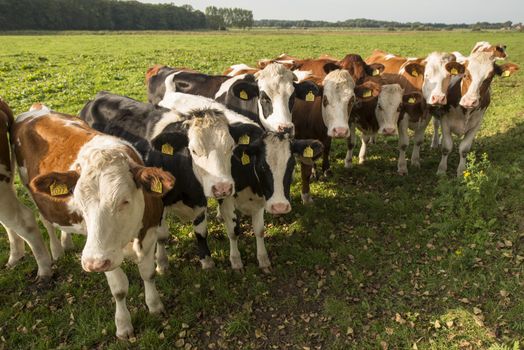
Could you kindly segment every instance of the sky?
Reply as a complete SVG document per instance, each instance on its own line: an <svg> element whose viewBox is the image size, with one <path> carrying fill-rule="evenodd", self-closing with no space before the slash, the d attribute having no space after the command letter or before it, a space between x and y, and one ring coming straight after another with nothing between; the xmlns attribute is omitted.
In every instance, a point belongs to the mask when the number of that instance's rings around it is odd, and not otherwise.
<svg viewBox="0 0 524 350"><path fill-rule="evenodd" d="M237 7L252 10L255 19L277 19L300 20L304 19L315 20L338 21L356 18L363 18L403 22L472 23L481 21L494 22L504 22L509 20L515 23L524 21L524 0L385 0L303 0L299 1L287 0L257 0L253 1L241 0L138 0L147 3L174 3L175 5L190 4L196 9L204 11L207 6L226 7Z"/></svg>

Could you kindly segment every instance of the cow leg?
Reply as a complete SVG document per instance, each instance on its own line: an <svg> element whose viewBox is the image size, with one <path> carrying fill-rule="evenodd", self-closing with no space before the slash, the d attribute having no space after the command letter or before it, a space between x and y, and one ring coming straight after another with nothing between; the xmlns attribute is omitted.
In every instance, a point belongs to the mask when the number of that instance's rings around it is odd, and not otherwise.
<svg viewBox="0 0 524 350"><path fill-rule="evenodd" d="M348 149L346 155L344 165L344 167L348 169L352 167L352 164L353 150L356 144L356 129L355 124L350 124L350 136L347 140L347 145Z"/></svg>
<svg viewBox="0 0 524 350"><path fill-rule="evenodd" d="M307 205L313 203L313 200L310 194L310 180L312 172L312 166L307 164L301 163L301 173L302 187L301 196L303 204Z"/></svg>
<svg viewBox="0 0 524 350"><path fill-rule="evenodd" d="M440 146L441 142L441 140L439 136L439 132L440 122L438 118L433 117L433 135L432 139L431 148L437 148Z"/></svg>
<svg viewBox="0 0 524 350"><path fill-rule="evenodd" d="M17 198L11 183L0 184L0 211L3 215L0 219L0 221L4 227L8 228L7 232L11 248L15 248L14 252L10 253L10 257L8 261L9 266L15 263L23 256L24 248L23 243L20 242L20 238L27 242L35 257L38 267L38 271L37 276L40 281L45 281L49 279L52 274L51 265L51 259L47 250L41 233L38 228L34 215L31 210L20 203Z"/></svg>
<svg viewBox="0 0 524 350"><path fill-rule="evenodd" d="M13 267L24 257L25 253L25 247L24 240L15 232L9 228L4 226L7 233L10 246L10 252L8 261L6 265L8 267Z"/></svg>
<svg viewBox="0 0 524 350"><path fill-rule="evenodd" d="M262 208L252 216L252 223L254 232L256 239L257 255L257 259L260 267L265 273L269 273L270 269L271 263L269 259L265 245L264 238L264 209Z"/></svg>
<svg viewBox="0 0 524 350"><path fill-rule="evenodd" d="M134 336L130 313L126 305L126 297L128 293L129 282L127 276L120 267L118 267L111 271L105 272L106 277L112 294L115 299L116 305L115 317L116 333L117 337L124 340Z"/></svg>
<svg viewBox="0 0 524 350"><path fill-rule="evenodd" d="M415 130L414 137L414 142L412 154L411 159L411 166L415 167L420 168L420 150L424 141L425 131L429 123L430 117L428 117L419 124Z"/></svg>
<svg viewBox="0 0 524 350"><path fill-rule="evenodd" d="M235 212L234 199L230 198L225 198L220 205L222 217L225 225L229 240L230 248L230 261L232 269L237 270L241 270L243 267L243 265L240 252L238 248L238 240L240 233L240 224L237 216Z"/></svg>
<svg viewBox="0 0 524 350"><path fill-rule="evenodd" d="M370 135L362 134L361 139L362 144L359 152L359 164L363 164L365 162L365 158L367 149L367 144L368 144L371 137L375 135Z"/></svg>
<svg viewBox="0 0 524 350"><path fill-rule="evenodd" d="M210 269L215 266L213 261L211 257L211 253L207 243L207 211L205 207L204 210L194 219L193 223L195 235L197 239L198 255L203 269Z"/></svg>
<svg viewBox="0 0 524 350"><path fill-rule="evenodd" d="M64 231L61 231L61 239L60 237L61 245L64 250L72 250L74 249L74 245L72 240L72 236L71 234Z"/></svg>
<svg viewBox="0 0 524 350"><path fill-rule="evenodd" d="M409 133L408 135L409 118L406 114L402 119L399 124L398 130L399 134L399 153L397 169L399 175L407 175L408 173L406 157L406 150L409 144Z"/></svg>
<svg viewBox="0 0 524 350"><path fill-rule="evenodd" d="M48 233L50 243L51 253L53 260L56 261L61 257L64 255L64 249L61 244L56 235L56 231L54 226L42 216L41 215L41 220Z"/></svg>
<svg viewBox="0 0 524 350"><path fill-rule="evenodd" d="M169 238L169 227L167 221L167 211L168 210L164 209L161 225L157 229L157 240L155 257L157 266L156 265L156 270L158 274L163 275L166 273L169 267L168 254L167 255L166 245Z"/></svg>
<svg viewBox="0 0 524 350"><path fill-rule="evenodd" d="M441 121L442 138L441 151L442 155L440 163L437 171L437 175L442 175L446 174L447 168L447 160L448 156L452 150L453 142L450 128L445 118L442 118Z"/></svg>
<svg viewBox="0 0 524 350"><path fill-rule="evenodd" d="M466 159L472 145L472 143L480 127L480 122L476 127L471 129L466 132L462 140L459 145L459 153L460 159L459 164L457 168L457 177L462 176L466 168Z"/></svg>
<svg viewBox="0 0 524 350"><path fill-rule="evenodd" d="M329 138L324 144L322 166L323 177L328 177L332 175L332 173L330 169L330 162L329 158L331 145L331 138Z"/></svg>
<svg viewBox="0 0 524 350"><path fill-rule="evenodd" d="M144 255L138 263L139 272L144 283L146 304L148 307L150 313L157 314L164 312L164 308L154 282L155 272L155 260L156 232L157 228L150 228L146 234L142 242L142 247Z"/></svg>

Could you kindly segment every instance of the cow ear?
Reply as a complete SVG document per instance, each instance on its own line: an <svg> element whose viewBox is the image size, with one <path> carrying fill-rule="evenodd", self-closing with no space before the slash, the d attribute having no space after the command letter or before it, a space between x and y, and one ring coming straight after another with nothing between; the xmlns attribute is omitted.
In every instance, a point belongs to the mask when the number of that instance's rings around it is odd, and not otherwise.
<svg viewBox="0 0 524 350"><path fill-rule="evenodd" d="M138 187L142 188L147 192L156 196L163 196L170 191L173 187L175 183L175 178L169 173L159 168L149 167L145 167L135 163L131 165L130 170L133 176L133 178Z"/></svg>
<svg viewBox="0 0 524 350"><path fill-rule="evenodd" d="M407 93L403 95L403 105L406 106L414 106L421 103L423 100L422 96L420 93L414 92L412 93Z"/></svg>
<svg viewBox="0 0 524 350"><path fill-rule="evenodd" d="M300 140L296 139L292 141L291 147L293 154L297 156L302 163L311 164L315 160L322 155L324 149L323 145L320 141L316 140L308 139Z"/></svg>
<svg viewBox="0 0 524 350"><path fill-rule="evenodd" d="M240 81L236 83L231 87L234 96L242 100L250 100L254 98L258 97L259 93L258 85L256 84L257 83L244 81Z"/></svg>
<svg viewBox="0 0 524 350"><path fill-rule="evenodd" d="M339 69L341 69L341 67L335 63L329 62L323 66L324 73L328 74L332 71Z"/></svg>
<svg viewBox="0 0 524 350"><path fill-rule="evenodd" d="M494 64L495 71L495 75L496 74L503 77L508 77L514 73L519 70L519 66L515 64L511 63L507 63L500 65Z"/></svg>
<svg viewBox="0 0 524 350"><path fill-rule="evenodd" d="M460 64L459 62L453 61L452 62L448 62L445 66L446 70L452 75L455 75L464 74L465 70L465 69L464 65Z"/></svg>
<svg viewBox="0 0 524 350"><path fill-rule="evenodd" d="M236 145L250 145L254 143L262 137L263 131L258 125L243 123L233 123L229 125L229 129L230 133L234 140Z"/></svg>
<svg viewBox="0 0 524 350"><path fill-rule="evenodd" d="M295 90L295 94L296 98L303 100L309 101L316 96L320 96L320 90L318 86L318 85L311 81L306 80L299 83L294 83Z"/></svg>
<svg viewBox="0 0 524 350"><path fill-rule="evenodd" d="M188 146L188 140L187 133L179 132L164 132L156 136L151 142L154 149L166 155L172 155L176 152Z"/></svg>
<svg viewBox="0 0 524 350"><path fill-rule="evenodd" d="M152 67L148 68L146 74L146 84L147 82L148 84L150 79L158 74L160 70L163 66L158 64L157 64Z"/></svg>
<svg viewBox="0 0 524 350"><path fill-rule="evenodd" d="M376 84L368 84L364 83L355 87L354 92L358 102L362 102L369 101L374 98L375 98L379 95L380 91L380 87L375 85Z"/></svg>
<svg viewBox="0 0 524 350"><path fill-rule="evenodd" d="M373 64L366 65L366 74L372 76L378 76L382 74L385 68L386 67L382 64L378 63L371 63Z"/></svg>
<svg viewBox="0 0 524 350"><path fill-rule="evenodd" d="M55 201L64 201L69 199L72 195L73 191L80 176L78 172L74 171L68 171L66 172L52 172L35 177L30 183L30 190L36 195L43 195Z"/></svg>
<svg viewBox="0 0 524 350"><path fill-rule="evenodd" d="M425 67L419 63L413 62L405 65L404 69L407 73L413 77L418 77L424 74Z"/></svg>

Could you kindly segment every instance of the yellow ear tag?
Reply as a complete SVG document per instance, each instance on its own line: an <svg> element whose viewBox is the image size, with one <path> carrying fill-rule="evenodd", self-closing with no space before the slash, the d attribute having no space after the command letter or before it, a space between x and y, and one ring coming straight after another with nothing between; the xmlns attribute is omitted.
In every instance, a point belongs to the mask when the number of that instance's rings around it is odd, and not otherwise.
<svg viewBox="0 0 524 350"><path fill-rule="evenodd" d="M308 158L312 158L314 153L312 148L309 146L308 146L304 149L303 153L303 157Z"/></svg>
<svg viewBox="0 0 524 350"><path fill-rule="evenodd" d="M378 69L374 69L372 73L372 76L376 76L380 75L380 70Z"/></svg>
<svg viewBox="0 0 524 350"><path fill-rule="evenodd" d="M247 155L244 151L241 157L241 161L242 165L246 165L250 164L250 159L249 155Z"/></svg>
<svg viewBox="0 0 524 350"><path fill-rule="evenodd" d="M451 76L452 75L456 75L458 74L458 70L456 68L452 68L450 71Z"/></svg>
<svg viewBox="0 0 524 350"><path fill-rule="evenodd" d="M246 134L245 134L241 136L238 141L238 144L245 145L249 145L250 141L250 137Z"/></svg>
<svg viewBox="0 0 524 350"><path fill-rule="evenodd" d="M151 191L154 192L158 193L162 193L162 183L159 179L155 177L151 184Z"/></svg>
<svg viewBox="0 0 524 350"><path fill-rule="evenodd" d="M166 143L162 145L161 151L163 154L172 155L173 155L174 151L174 147L167 143Z"/></svg>
<svg viewBox="0 0 524 350"><path fill-rule="evenodd" d="M418 72L415 70L414 69L411 73L412 76L414 77L418 77Z"/></svg>
<svg viewBox="0 0 524 350"><path fill-rule="evenodd" d="M362 96L363 97L365 98L373 96L372 95L372 91L368 89L369 90L364 91L364 92Z"/></svg>
<svg viewBox="0 0 524 350"><path fill-rule="evenodd" d="M240 98L244 100L248 100L248 95L246 91L245 90L241 90L239 96Z"/></svg>
<svg viewBox="0 0 524 350"><path fill-rule="evenodd" d="M411 104L415 104L416 102L416 98L412 97L411 96L408 100L408 103Z"/></svg>
<svg viewBox="0 0 524 350"><path fill-rule="evenodd" d="M311 91L309 91L306 95L305 100L308 102L313 102L315 100L315 96L313 92Z"/></svg>
<svg viewBox="0 0 524 350"><path fill-rule="evenodd" d="M508 77L512 74L511 73L509 70L505 70L502 74L501 76L504 77Z"/></svg>
<svg viewBox="0 0 524 350"><path fill-rule="evenodd" d="M63 184L56 184L56 182L53 182L50 186L50 192L51 196L59 196L68 194L69 192L67 185Z"/></svg>

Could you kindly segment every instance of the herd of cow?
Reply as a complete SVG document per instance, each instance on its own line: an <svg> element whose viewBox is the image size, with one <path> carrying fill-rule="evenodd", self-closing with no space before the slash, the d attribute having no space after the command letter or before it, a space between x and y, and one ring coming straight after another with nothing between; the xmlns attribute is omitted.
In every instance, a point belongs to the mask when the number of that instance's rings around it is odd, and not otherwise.
<svg viewBox="0 0 524 350"><path fill-rule="evenodd" d="M125 256L136 262L145 286L145 299L150 312L159 313L164 309L154 283L155 273L163 273L169 268L165 245L170 235L164 215L172 211L181 221L192 221L202 268L214 266L207 243L207 198L219 200L219 215L224 222L230 241L230 261L233 269L243 268L238 246L239 226L238 213L250 216L256 238L258 264L265 271L271 267L264 243L264 213L285 214L291 210L290 191L296 159L301 164L302 202L311 203L310 182L315 160L322 156L322 173L330 176L329 152L332 138L345 138L349 141L345 167L351 167L357 127L361 132L360 164L365 160L366 146L379 135L399 135L398 173L407 174L406 149L409 143L408 129L415 130L411 166L420 167L420 150L426 128L433 115L435 130L432 147L441 145L442 157L437 173L446 173L448 156L452 148L452 133L463 136L459 147L460 161L456 174L461 175L465 168L465 158L490 102L490 85L495 75L507 76L519 69L516 64L495 62L506 57L505 46L478 42L469 56L434 52L423 58L405 58L376 50L365 62L359 55L349 54L340 60L325 55L317 59L300 59L286 55L259 62L257 69L241 64L232 66L222 75L207 75L190 70L156 66L146 71L149 104L103 91L84 106L78 117L56 112L39 103L15 119L6 103L0 101L0 219L8 234L10 245L9 266L14 266L24 255L24 240L30 246L38 264L38 279L46 282L51 276L51 259L32 212L17 199L13 185L15 161L22 181L39 211L41 220L49 234L52 259L56 260L72 245L71 232L88 236L80 258L83 269L89 272L105 272L116 306L116 335L120 338L132 337L133 329L125 300L129 281L120 266ZM62 230L59 241L55 228Z"/></svg>

